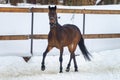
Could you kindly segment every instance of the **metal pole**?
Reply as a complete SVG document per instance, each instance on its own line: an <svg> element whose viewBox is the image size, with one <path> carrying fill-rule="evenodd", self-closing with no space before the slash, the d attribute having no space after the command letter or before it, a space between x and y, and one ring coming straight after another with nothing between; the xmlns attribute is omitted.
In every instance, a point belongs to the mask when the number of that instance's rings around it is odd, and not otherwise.
<svg viewBox="0 0 120 80"><path fill-rule="evenodd" d="M85 33L85 12L83 15L83 36Z"/></svg>
<svg viewBox="0 0 120 80"><path fill-rule="evenodd" d="M32 12L32 10L31 10L32 14L31 14L31 36L30 37L31 38L31 46L30 47L32 49L30 51L32 56L33 55L33 24L34 24L34 12ZM32 9L32 8L31 8Z"/></svg>

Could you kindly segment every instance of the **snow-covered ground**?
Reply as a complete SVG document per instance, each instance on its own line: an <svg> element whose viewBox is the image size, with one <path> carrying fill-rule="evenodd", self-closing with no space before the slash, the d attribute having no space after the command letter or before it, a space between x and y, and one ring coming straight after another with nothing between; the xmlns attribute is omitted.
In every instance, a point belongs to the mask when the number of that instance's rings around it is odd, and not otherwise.
<svg viewBox="0 0 120 80"><path fill-rule="evenodd" d="M93 56L93 57L92 61L86 63L82 55L78 56L76 56L79 70L79 72L74 72L74 67L72 62L71 69L71 71L69 72L65 72L65 69L67 65L69 59L69 55L64 55L63 60L63 65L64 69L63 73L59 73L59 56L47 56L46 59L46 69L45 71L41 71L41 63L42 57L40 56L36 56L32 57L30 61L27 64L21 57L13 56L1 56L0 59L0 80L120 80L120 49L116 49L114 50L110 50L99 52L95 53L97 52L91 53Z"/></svg>

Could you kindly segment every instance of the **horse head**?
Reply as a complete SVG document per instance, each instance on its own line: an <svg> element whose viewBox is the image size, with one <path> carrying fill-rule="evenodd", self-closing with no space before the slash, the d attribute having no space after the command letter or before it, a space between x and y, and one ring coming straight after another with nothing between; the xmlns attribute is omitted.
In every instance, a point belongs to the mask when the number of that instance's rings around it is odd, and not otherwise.
<svg viewBox="0 0 120 80"><path fill-rule="evenodd" d="M57 7L55 6L53 7L49 6L49 11L48 16L49 14L49 20L50 26L51 28L55 26L57 23L57 15L56 11Z"/></svg>

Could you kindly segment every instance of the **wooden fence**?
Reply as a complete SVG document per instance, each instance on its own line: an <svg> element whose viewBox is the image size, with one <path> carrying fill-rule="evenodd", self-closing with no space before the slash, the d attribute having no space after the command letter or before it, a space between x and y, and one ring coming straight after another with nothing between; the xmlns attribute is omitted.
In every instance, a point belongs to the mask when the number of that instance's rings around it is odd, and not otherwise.
<svg viewBox="0 0 120 80"><path fill-rule="evenodd" d="M48 12L48 9L46 8L15 8L11 7L13 8L4 7L0 7L0 12L7 12L11 13L9 12L13 13L17 12L18 13L32 13L31 16L31 34L25 35L0 35L0 40L26 40L31 39L31 43L30 48L31 46L30 52L32 56L33 54L33 39L47 39L48 35L46 34L43 35L39 34L33 34L33 30L34 26L33 28L34 24L33 26L34 19L33 21L34 17L34 13L44 13ZM83 14L83 33L84 38L90 39L105 38L120 38L120 33L110 34L86 34L84 33L85 31L85 14L120 14L120 10L96 10L80 9L57 9L57 12L60 13L72 13ZM26 62L32 57L27 56L28 57L23 57L23 58Z"/></svg>
<svg viewBox="0 0 120 80"><path fill-rule="evenodd" d="M58 9L57 12L60 13L70 13L85 14L120 14L120 10L96 10L82 9ZM2 35L0 36L0 40L20 40L35 39L47 39L47 34L43 35L39 34L40 35L33 34L33 32L31 29L31 34L27 35ZM38 12L42 13L40 12L44 13L48 12L48 9L46 8L12 8L4 7L0 7L0 12L12 12L10 13L14 12L13 13L17 12L18 14L18 12L21 13L40 13ZM120 33L110 34L85 34L83 33L84 38L92 39L95 38L93 39L98 38L120 38ZM33 28L33 23L31 23L31 27ZM32 17L34 17L33 14ZM82 26L85 27L85 26L86 25ZM84 19L83 21L85 21ZM84 30L83 31L84 33Z"/></svg>
<svg viewBox="0 0 120 80"><path fill-rule="evenodd" d="M92 10L88 9L57 9L57 12L60 13L71 13L84 14L120 14L120 10L94 10L90 9ZM48 9L46 8L15 8L11 7L13 8L4 7L0 7L0 12L17 12L26 13L37 12L44 13L48 12Z"/></svg>

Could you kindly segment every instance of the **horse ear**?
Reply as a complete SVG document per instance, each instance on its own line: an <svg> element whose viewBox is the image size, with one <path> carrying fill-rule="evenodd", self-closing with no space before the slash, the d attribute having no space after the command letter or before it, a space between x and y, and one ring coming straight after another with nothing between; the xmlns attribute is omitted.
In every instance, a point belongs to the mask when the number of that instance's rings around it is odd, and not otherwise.
<svg viewBox="0 0 120 80"><path fill-rule="evenodd" d="M56 11L57 7L56 4L54 8Z"/></svg>
<svg viewBox="0 0 120 80"><path fill-rule="evenodd" d="M48 8L51 9L50 5Z"/></svg>

